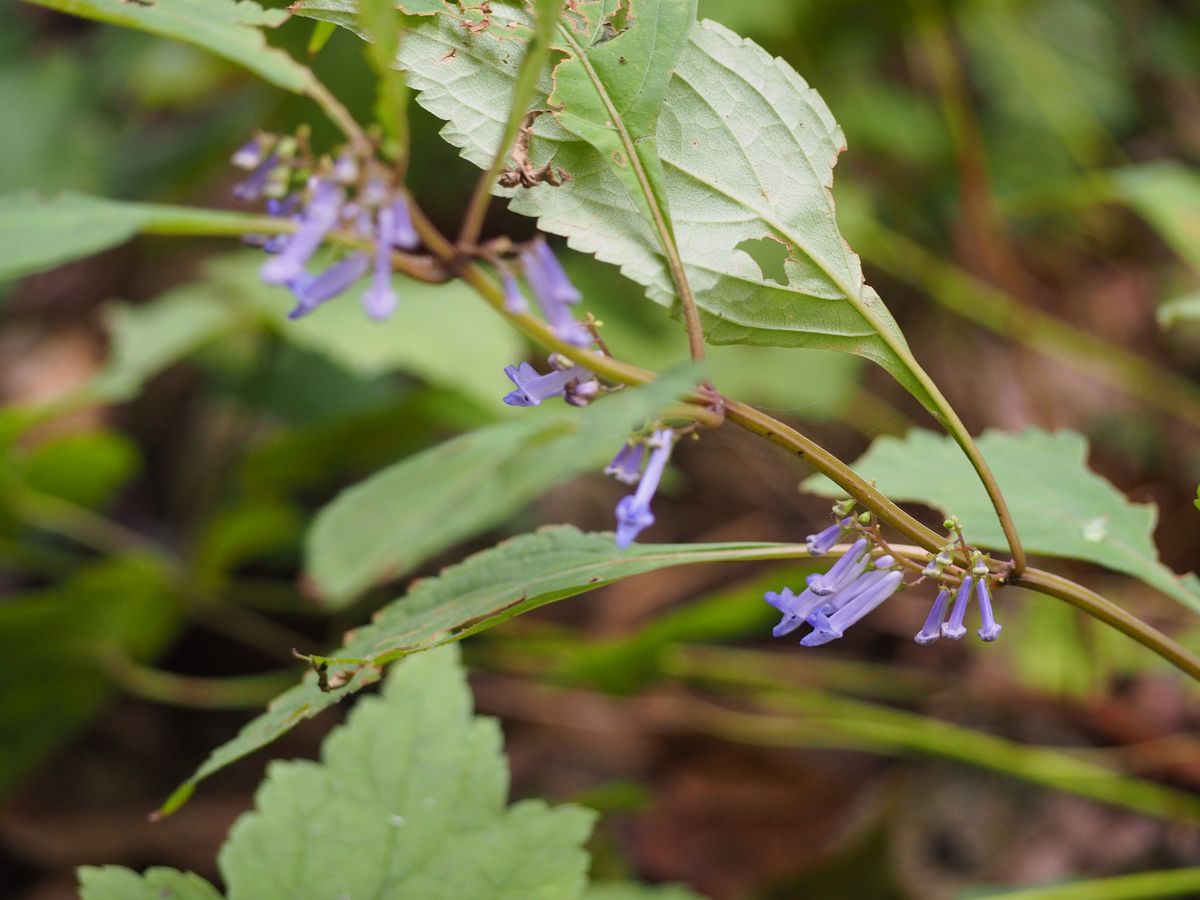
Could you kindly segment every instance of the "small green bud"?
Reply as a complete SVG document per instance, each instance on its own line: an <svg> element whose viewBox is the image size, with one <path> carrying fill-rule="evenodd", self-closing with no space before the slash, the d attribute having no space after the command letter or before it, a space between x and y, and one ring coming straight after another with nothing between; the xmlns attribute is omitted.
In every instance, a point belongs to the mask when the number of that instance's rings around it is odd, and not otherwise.
<svg viewBox="0 0 1200 900"><path fill-rule="evenodd" d="M869 511L865 511L858 516L858 522L863 525L870 525L872 520L872 515Z"/></svg>
<svg viewBox="0 0 1200 900"><path fill-rule="evenodd" d="M961 528L961 523L957 516L950 516L944 521L943 526L947 531L955 531Z"/></svg>

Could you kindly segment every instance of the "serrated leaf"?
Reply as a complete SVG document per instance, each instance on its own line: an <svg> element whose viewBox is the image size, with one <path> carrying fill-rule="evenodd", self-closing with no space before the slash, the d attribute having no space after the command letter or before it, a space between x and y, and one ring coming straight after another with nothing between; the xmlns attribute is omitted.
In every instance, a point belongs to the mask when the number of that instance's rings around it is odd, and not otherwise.
<svg viewBox="0 0 1200 900"><path fill-rule="evenodd" d="M863 283L860 261L838 233L831 194L832 168L843 143L842 133L821 98L785 63L714 22L696 23L665 91L656 133L676 241L711 342L824 348L859 354L881 365L932 410L936 406L896 324L877 294ZM423 107L448 123L440 133L470 161L486 169L500 139L514 84L527 15L519 6L493 2L489 28L473 35L450 14L413 21L397 57ZM534 123L533 164L551 162L571 175L563 187L542 185L513 194L512 209L538 218L540 229L566 236L572 247L617 265L658 303L671 306L676 295L655 234L604 155L547 115ZM306 0L296 8L299 14L334 20L347 0ZM759 257L770 254L772 242L782 249L782 285L773 266L760 267ZM636 23L641 4L634 0L629 12ZM553 89L547 78L542 95Z"/></svg>
<svg viewBox="0 0 1200 900"><path fill-rule="evenodd" d="M341 607L378 581L403 575L437 552L499 523L551 487L581 472L600 469L640 421L652 417L688 386L687 377L666 377L645 388L625 391L581 412L570 408L527 414L515 421L479 429L397 463L347 490L318 514L307 538L307 573L311 582L328 607ZM504 389L497 371L497 396Z"/></svg>
<svg viewBox="0 0 1200 900"><path fill-rule="evenodd" d="M145 3L128 0L25 0L31 3L81 17L123 26L198 46L244 67L277 86L296 92L305 92L312 83L312 73L283 52L267 45L260 28L275 28L289 17L284 9L265 9L250 0L153 0Z"/></svg>
<svg viewBox="0 0 1200 900"><path fill-rule="evenodd" d="M253 232L261 217L229 212L153 204L128 203L72 193L65 193L46 199L30 192L0 197L0 281L13 279L94 254L125 242L138 233L240 235Z"/></svg>
<svg viewBox="0 0 1200 900"><path fill-rule="evenodd" d="M207 881L195 874L161 867L152 868L141 874L120 866L79 867L78 874L81 900L221 900L222 895Z"/></svg>
<svg viewBox="0 0 1200 900"><path fill-rule="evenodd" d="M1130 503L1121 492L1086 466L1087 444L1082 436L1065 431L1052 434L1031 428L1018 435L989 430L977 442L1009 502L1011 513L1026 549L1031 553L1085 560L1138 578L1196 611L1200 611L1200 596L1159 561L1152 535L1157 517L1156 506ZM1003 548L1007 545L988 498L974 478L970 466L949 440L916 428L904 438L880 437L852 468L894 500L925 503L961 519L968 541L987 548ZM829 496L841 496L841 491L819 475L804 482L804 488Z"/></svg>
<svg viewBox="0 0 1200 900"><path fill-rule="evenodd" d="M628 0L600 21L604 39L589 46L579 44L579 36L570 26L559 29L569 55L553 69L554 91L546 101L563 127L592 146L607 163L654 234L657 247L668 258L679 255L672 229L665 179L655 134L666 90L695 18L696 0Z"/></svg>
<svg viewBox="0 0 1200 900"><path fill-rule="evenodd" d="M559 526L514 538L444 570L438 577L414 582L407 595L382 609L371 624L347 635L346 643L330 659L355 658L371 661L367 664L331 662L326 675L345 685L334 691L321 691L316 673L310 672L300 684L276 698L264 713L244 727L235 738L214 750L199 770L167 800L162 809L167 814L186 802L196 784L232 762L274 741L301 721L312 718L344 697L378 681L383 664L405 655L428 650L488 628L531 609L577 595L627 577L669 567L699 563L785 557L799 552L794 545L747 543L670 545L637 544L625 551L617 550L611 534L585 534L570 526Z"/></svg>
<svg viewBox="0 0 1200 900"><path fill-rule="evenodd" d="M262 900L275 897L418 897L424 900L457 900L472 897L518 900L568 900L583 893L589 857L581 846L591 830L594 813L573 805L550 808L540 801L523 801L505 809L508 777L497 721L473 716L470 692L455 649L448 648L405 662L390 674L381 697L362 700L323 744L320 762L274 762L256 796L257 810L238 819L218 857L231 900Z"/></svg>

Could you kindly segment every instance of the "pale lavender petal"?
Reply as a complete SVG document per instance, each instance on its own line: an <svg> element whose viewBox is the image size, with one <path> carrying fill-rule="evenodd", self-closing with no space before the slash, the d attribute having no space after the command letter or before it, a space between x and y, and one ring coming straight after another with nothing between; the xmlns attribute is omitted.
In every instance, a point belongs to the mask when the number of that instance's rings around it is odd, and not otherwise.
<svg viewBox="0 0 1200 900"><path fill-rule="evenodd" d="M617 504L616 511L617 522L616 533L616 545L622 549L627 548L641 531L653 524L655 519L649 507L670 456L675 438L672 429L660 429L655 431L647 443L652 449L647 463L635 493L624 498Z"/></svg>
<svg viewBox="0 0 1200 900"><path fill-rule="evenodd" d="M963 580L956 595L954 604L948 621L942 624L941 629L942 636L953 640L960 640L966 633L966 629L963 624L967 607L973 587L973 579L968 575Z"/></svg>
<svg viewBox="0 0 1200 900"><path fill-rule="evenodd" d="M641 468L645 453L645 445L641 442L625 443L604 470L604 474L610 476L627 485L635 485L641 479Z"/></svg>
<svg viewBox="0 0 1200 900"><path fill-rule="evenodd" d="M287 316L291 319L298 319L310 313L323 303L347 290L366 273L370 265L369 255L363 251L345 256L332 264L316 277L303 273L288 284L297 298L297 305Z"/></svg>
<svg viewBox="0 0 1200 900"><path fill-rule="evenodd" d="M986 578L980 578L976 585L976 594L981 616L981 627L978 631L979 638L987 642L996 641L1003 627L997 623L994 617L990 593L988 588Z"/></svg>
<svg viewBox="0 0 1200 900"><path fill-rule="evenodd" d="M301 275L305 264L320 245L326 233L337 223L344 196L342 189L334 182L316 178L313 188L313 195L304 211L299 229L293 234L279 253L264 263L261 272L262 280L269 284L285 284Z"/></svg>
<svg viewBox="0 0 1200 900"><path fill-rule="evenodd" d="M942 588L935 599L922 629L914 638L915 642L922 645L927 645L937 640L941 635L941 627L946 615L950 594L949 590Z"/></svg>
<svg viewBox="0 0 1200 900"><path fill-rule="evenodd" d="M848 528L851 522L851 518L847 517L815 534L811 534L806 537L806 547L809 554L816 556L825 554L836 544L844 530Z"/></svg>
<svg viewBox="0 0 1200 900"><path fill-rule="evenodd" d="M378 211L374 272L371 282L363 297L364 309L370 317L378 321L386 319L395 311L397 300L392 284L391 252L395 228L394 212L388 207L383 207Z"/></svg>

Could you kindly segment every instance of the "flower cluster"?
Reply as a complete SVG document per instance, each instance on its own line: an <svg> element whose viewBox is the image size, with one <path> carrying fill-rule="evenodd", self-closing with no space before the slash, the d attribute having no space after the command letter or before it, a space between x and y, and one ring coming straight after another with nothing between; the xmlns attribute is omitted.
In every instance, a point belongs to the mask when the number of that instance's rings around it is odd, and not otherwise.
<svg viewBox="0 0 1200 900"><path fill-rule="evenodd" d="M266 283L286 286L297 299L289 318L295 319L309 314L325 302L345 292L370 273L370 280L361 300L368 316L381 321L393 313L398 302L392 286L391 256L394 249L413 249L420 243L407 204L390 171L374 159L362 159L345 149L335 158L311 159L304 138L259 134L234 154L232 163L249 173L233 190L239 198L250 203L265 197L268 214L295 222L294 232L255 241L272 255L262 266L261 277ZM317 273L309 271L308 264L331 232L337 230L371 245L371 249L346 252Z"/></svg>
<svg viewBox="0 0 1200 900"><path fill-rule="evenodd" d="M623 550L631 545L639 533L656 522L650 506L670 456L676 437L674 431L668 428L655 429L644 442L631 442L622 447L604 472L627 485L637 485L636 490L619 501L616 507L616 545ZM649 448L649 456L643 470L642 462Z"/></svg>
<svg viewBox="0 0 1200 900"><path fill-rule="evenodd" d="M837 522L821 531L807 536L806 548L811 555L827 554L845 534L857 532L859 537L826 573L808 576L805 589L799 595L788 589L764 594L764 599L784 616L772 632L778 638L806 625L812 628L799 642L804 646L818 646L844 636L845 631L906 585L904 571L905 565L917 570L921 566L894 558L878 536L878 531L856 526L848 504L839 504L834 511ZM953 545L949 545L928 562L912 585L931 578L940 588L925 622L914 638L922 646L943 637L956 641L966 635L965 618L972 595L976 596L982 622L977 634L984 641L995 641L1002 628L995 620L988 583L989 571L986 560L973 550L971 572L961 573L952 608L950 604L951 589L945 583L952 578Z"/></svg>
<svg viewBox="0 0 1200 900"><path fill-rule="evenodd" d="M655 522L651 504L676 440L675 432L669 428L657 428L646 437L634 437L624 444L604 471L624 484L637 487L635 491L618 502L616 509L616 543L622 549L627 548L643 530ZM560 339L576 346L589 346L596 340L590 331L575 319L570 307L578 303L581 297L546 242L539 237L519 254L521 270L540 307ZM572 405L583 406L591 402L602 390L598 379L586 368L555 354L549 358L550 371L543 375L528 362L504 368L504 372L515 388L502 398L506 404L514 406L536 406L549 398L560 397ZM515 275L506 268L500 268L506 307L512 313L528 312L529 304L521 292Z"/></svg>

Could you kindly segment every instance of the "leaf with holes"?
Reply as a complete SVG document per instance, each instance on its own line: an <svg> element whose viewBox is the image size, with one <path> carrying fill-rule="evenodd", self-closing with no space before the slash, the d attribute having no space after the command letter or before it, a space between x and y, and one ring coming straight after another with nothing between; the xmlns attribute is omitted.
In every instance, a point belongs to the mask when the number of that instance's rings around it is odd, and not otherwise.
<svg viewBox="0 0 1200 900"><path fill-rule="evenodd" d="M821 98L787 64L715 23L704 20L693 25L664 90L657 122L645 131L645 110L635 103L634 142L654 135L662 166L664 198L682 261L712 342L826 348L859 354L881 365L930 409L937 405L895 322L877 294L863 282L861 263L838 232L830 190L833 165L843 145L842 133ZM566 105L536 119L531 147L533 165L553 164L571 177L563 186L540 185L511 193L514 210L538 218L541 229L566 236L570 246L617 265L659 304L673 305L675 292L658 237L607 155L575 134L573 127L600 143L593 114L599 99L582 100L583 83L571 75ZM476 166L487 167L503 130L529 19L519 4L493 2L487 27L471 32L454 12L412 20L397 57L422 105L447 123L440 134ZM653 0L631 0L626 4L579 2L580 22L564 17L559 48L572 60L572 42L589 55L655 27ZM295 7L298 14L345 23L350 0L304 0ZM628 33L610 34L600 13L622 9ZM618 52L612 70L637 62ZM599 77L596 92L622 93ZM541 96L552 95L556 84L544 77Z"/></svg>

